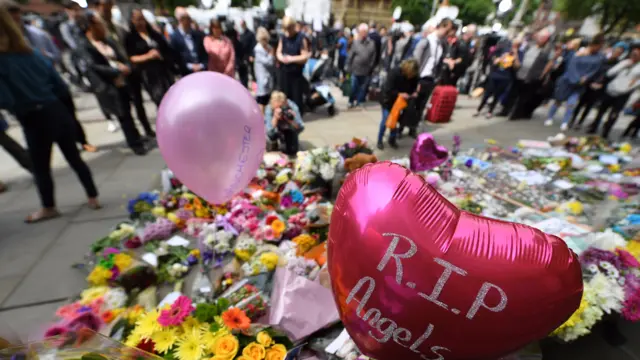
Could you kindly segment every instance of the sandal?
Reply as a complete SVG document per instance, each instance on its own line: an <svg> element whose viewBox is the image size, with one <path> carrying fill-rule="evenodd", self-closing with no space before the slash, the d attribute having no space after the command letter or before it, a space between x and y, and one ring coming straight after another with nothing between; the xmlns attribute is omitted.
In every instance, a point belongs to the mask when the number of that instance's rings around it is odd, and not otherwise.
<svg viewBox="0 0 640 360"><path fill-rule="evenodd" d="M89 209L94 210L98 210L102 208L102 206L98 201L97 199L90 199L92 200L88 200L87 205Z"/></svg>
<svg viewBox="0 0 640 360"><path fill-rule="evenodd" d="M55 209L41 209L37 211L27 216L27 217L24 221L28 224L32 224L45 221L59 217L61 214Z"/></svg>
<svg viewBox="0 0 640 360"><path fill-rule="evenodd" d="M93 153L97 151L97 147L93 145L89 144L83 144L82 146L83 150L88 152Z"/></svg>

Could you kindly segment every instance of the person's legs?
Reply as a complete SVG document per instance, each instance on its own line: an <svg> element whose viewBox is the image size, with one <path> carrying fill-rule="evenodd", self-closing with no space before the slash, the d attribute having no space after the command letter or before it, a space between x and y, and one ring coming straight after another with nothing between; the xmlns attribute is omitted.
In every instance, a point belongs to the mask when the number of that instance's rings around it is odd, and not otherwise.
<svg viewBox="0 0 640 360"><path fill-rule="evenodd" d="M596 133L604 115L607 111L613 104L614 98L610 96L605 93L600 105L596 118L594 120L588 127L587 134L594 134Z"/></svg>
<svg viewBox="0 0 640 360"><path fill-rule="evenodd" d="M369 76L362 76L360 80L360 87L357 99L358 105L361 105L365 103L369 86L369 80L370 80Z"/></svg>
<svg viewBox="0 0 640 360"><path fill-rule="evenodd" d="M282 132L285 144L285 153L291 156L296 155L299 150L299 143L298 132L292 129L288 129Z"/></svg>
<svg viewBox="0 0 640 360"><path fill-rule="evenodd" d="M65 158L78 177L84 188L87 196L92 202L99 196L89 168L82 158L75 144L75 138L73 130L73 120L64 107L60 106L58 109L52 109L58 119L59 124L58 128L59 130L56 134L54 140L57 144Z"/></svg>
<svg viewBox="0 0 640 360"><path fill-rule="evenodd" d="M351 93L349 97L349 106L353 106L357 105L357 101L359 94L359 90L361 85L360 80L361 82L361 76L351 75Z"/></svg>
<svg viewBox="0 0 640 360"><path fill-rule="evenodd" d="M8 134L4 131L0 133L0 144L16 161L22 167L26 170L32 173L33 171L33 166L32 161L29 154L27 150L26 150Z"/></svg>
<svg viewBox="0 0 640 360"><path fill-rule="evenodd" d="M241 83L245 88L248 87L249 75L248 68L246 64L245 63L241 63L238 67L238 73L239 79Z"/></svg>
<svg viewBox="0 0 640 360"><path fill-rule="evenodd" d="M495 79L494 82L492 92L493 99L489 107L489 111L488 116L493 116L493 113L500 99L503 95L508 89L510 82L508 79Z"/></svg>
<svg viewBox="0 0 640 360"><path fill-rule="evenodd" d="M592 91L590 96L586 99L585 98L585 103L577 125L579 127L583 124L586 118L589 114L594 106L599 100L602 95L602 92L600 92ZM575 118L577 114L574 114L574 118Z"/></svg>
<svg viewBox="0 0 640 360"><path fill-rule="evenodd" d="M128 145L136 154L145 153L140 134L134 123L132 116L131 115L129 91L125 88L121 88L117 90L120 97L119 102L122 107L119 111L123 114L117 118L123 131Z"/></svg>
<svg viewBox="0 0 640 360"><path fill-rule="evenodd" d="M514 79L511 83L511 85L507 93L503 95L504 99L503 100L503 107L501 111L498 115L501 116L508 116L512 110L520 94L519 93L522 87L523 81L518 79Z"/></svg>
<svg viewBox="0 0 640 360"><path fill-rule="evenodd" d="M419 117L422 119L424 115L424 111L427 104L435 86L434 80L430 78L426 78L419 81L419 89L416 101L417 101L418 113Z"/></svg>
<svg viewBox="0 0 640 360"><path fill-rule="evenodd" d="M131 94L131 98L133 102L138 120L141 124L144 130L146 135L151 137L155 137L155 133L152 128L146 114L142 92L142 81L140 75L131 75L130 78L128 90Z"/></svg>
<svg viewBox="0 0 640 360"><path fill-rule="evenodd" d="M306 109L304 105L303 99L303 95L305 91L306 80L301 74L292 79L291 88L292 93L290 98L288 95L289 100L290 99L298 106L301 116L304 115Z"/></svg>
<svg viewBox="0 0 640 360"><path fill-rule="evenodd" d="M573 127L574 124L578 117L580 113L586 106L593 90L592 91L589 87L581 97L573 113L572 118L569 124L569 127Z"/></svg>
<svg viewBox="0 0 640 360"><path fill-rule="evenodd" d="M554 118L556 113L562 104L562 102L557 100L554 100L550 107L547 115L547 119L544 124L545 126L549 126L553 125Z"/></svg>
<svg viewBox="0 0 640 360"><path fill-rule="evenodd" d="M55 117L46 113L46 108L45 111L36 110L19 117L20 122L23 128L24 134L27 144L29 153L33 163L33 173L40 197L42 208L49 211L55 211L54 186L50 165L51 159L51 153L53 142L53 134L51 130L54 126L42 125L42 119L47 118L54 121Z"/></svg>
<svg viewBox="0 0 640 360"><path fill-rule="evenodd" d="M573 117L573 113L577 104L580 99L580 94L577 90L576 92L572 93L567 100L566 105L565 112L561 126L561 130L565 130L569 128L569 124Z"/></svg>
<svg viewBox="0 0 640 360"><path fill-rule="evenodd" d="M624 132L622 136L623 137L631 136L632 140L636 138L640 129L640 114L638 114L627 127Z"/></svg>
<svg viewBox="0 0 640 360"><path fill-rule="evenodd" d="M377 143L377 147L381 150L384 148L383 141L384 135L386 131L386 124L388 116L389 116L390 110L383 107L382 108L382 116L381 121L379 125L378 139ZM390 131L394 138L395 138L395 128ZM391 139L391 134L390 136Z"/></svg>
<svg viewBox="0 0 640 360"><path fill-rule="evenodd" d="M601 136L605 139L607 139L610 132L616 123L620 113L623 109L629 97L628 95L623 95L614 98L608 118L607 122L603 125L602 134Z"/></svg>

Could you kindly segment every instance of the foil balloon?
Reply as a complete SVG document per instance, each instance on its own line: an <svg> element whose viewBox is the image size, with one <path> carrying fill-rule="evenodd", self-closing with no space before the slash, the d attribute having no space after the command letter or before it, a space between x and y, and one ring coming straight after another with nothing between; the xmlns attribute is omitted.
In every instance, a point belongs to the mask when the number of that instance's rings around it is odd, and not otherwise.
<svg viewBox="0 0 640 360"><path fill-rule="evenodd" d="M432 134L428 133L421 133L416 139L412 147L410 154L410 168L414 171L428 171L440 165L446 161L448 157L448 151L446 147L437 144Z"/></svg>
<svg viewBox="0 0 640 360"><path fill-rule="evenodd" d="M225 75L213 72L201 72L186 76L171 87L160 104L157 121L157 138L161 153L168 166L180 181L190 189L211 203L223 203L245 187L256 173L260 165L265 147L265 129L263 117L257 104L248 91L236 80Z"/></svg>
<svg viewBox="0 0 640 360"><path fill-rule="evenodd" d="M364 354L376 359L481 360L495 360L547 335L564 322L579 306L584 288L578 258L561 239L525 225L489 219L459 210L417 175L402 167L386 161L365 166L348 176L340 191L332 213L328 244L328 265L334 297L342 320L352 339Z"/></svg>

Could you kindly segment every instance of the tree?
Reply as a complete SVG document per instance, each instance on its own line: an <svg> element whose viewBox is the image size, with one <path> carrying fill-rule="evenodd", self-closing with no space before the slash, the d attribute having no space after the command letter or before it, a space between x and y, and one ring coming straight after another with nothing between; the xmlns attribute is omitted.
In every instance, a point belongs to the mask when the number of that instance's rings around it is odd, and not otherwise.
<svg viewBox="0 0 640 360"><path fill-rule="evenodd" d="M430 1L426 0L392 0L392 9L399 6L402 8L402 14L401 18L413 24L420 25L427 21L429 17Z"/></svg>
<svg viewBox="0 0 640 360"><path fill-rule="evenodd" d="M604 33L608 33L616 29L623 31L630 26L640 22L640 1L634 0L558 0L555 8L570 20L580 20L592 16L598 16L601 29Z"/></svg>
<svg viewBox="0 0 640 360"><path fill-rule="evenodd" d="M495 6L492 0L451 0L451 5L458 7L460 11L458 17L464 24L474 23L479 24L484 24L487 16L495 10Z"/></svg>

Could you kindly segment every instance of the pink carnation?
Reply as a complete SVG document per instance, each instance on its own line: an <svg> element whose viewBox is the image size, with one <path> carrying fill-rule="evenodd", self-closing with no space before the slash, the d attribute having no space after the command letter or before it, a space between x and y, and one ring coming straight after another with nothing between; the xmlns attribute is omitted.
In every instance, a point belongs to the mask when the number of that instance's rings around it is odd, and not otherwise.
<svg viewBox="0 0 640 360"><path fill-rule="evenodd" d="M65 305L60 307L56 312L57 316L63 319L69 319L74 318L77 316L79 309L83 306L79 303L77 302L73 302L75 303Z"/></svg>
<svg viewBox="0 0 640 360"><path fill-rule="evenodd" d="M180 325L184 320L194 309L191 299L186 296L181 295L171 306L168 310L162 310L158 319L158 323L163 327Z"/></svg>
<svg viewBox="0 0 640 360"><path fill-rule="evenodd" d="M264 239L268 241L272 241L275 239L275 235L273 229L270 227L264 227L263 231L264 237Z"/></svg>
<svg viewBox="0 0 640 360"><path fill-rule="evenodd" d="M627 320L635 322L640 320L640 292L636 291L624 301L622 312L622 316Z"/></svg>
<svg viewBox="0 0 640 360"><path fill-rule="evenodd" d="M630 253L626 250L619 248L615 250L623 265L624 266L628 268L636 268L640 267L640 262Z"/></svg>

